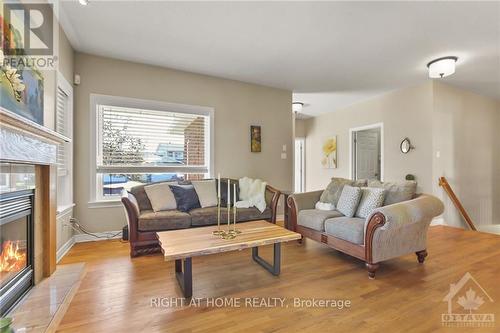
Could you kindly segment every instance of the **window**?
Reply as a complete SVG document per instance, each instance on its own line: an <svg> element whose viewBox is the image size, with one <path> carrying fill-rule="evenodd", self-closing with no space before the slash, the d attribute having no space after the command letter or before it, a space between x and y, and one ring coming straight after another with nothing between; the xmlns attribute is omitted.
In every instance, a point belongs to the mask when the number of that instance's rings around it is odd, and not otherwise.
<svg viewBox="0 0 500 333"><path fill-rule="evenodd" d="M57 211L61 212L73 206L72 180L72 166L73 146L71 141L73 132L72 117L73 119L73 91L72 87L64 78L60 73L58 77L56 101L55 120L55 130L69 139L70 142L63 143L58 146L57 157L57 163L58 167L57 172L58 177L57 188Z"/></svg>
<svg viewBox="0 0 500 333"><path fill-rule="evenodd" d="M140 184L160 181L198 179L207 177L211 174L212 154L211 144L212 108L197 107L116 97L93 95L93 107L95 111L95 158L96 164L92 166L95 171L95 197L90 201L103 201L116 200L120 197L121 191Z"/></svg>

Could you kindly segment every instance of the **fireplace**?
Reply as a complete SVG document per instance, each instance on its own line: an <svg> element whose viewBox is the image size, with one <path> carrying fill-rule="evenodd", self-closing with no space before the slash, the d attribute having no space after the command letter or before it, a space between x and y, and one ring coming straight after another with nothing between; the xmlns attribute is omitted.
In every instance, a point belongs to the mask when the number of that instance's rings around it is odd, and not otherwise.
<svg viewBox="0 0 500 333"><path fill-rule="evenodd" d="M33 212L34 190L22 190L4 193L0 193L0 315L3 315L11 309L24 295L34 285L34 262L33 257L34 251L33 240L34 236L33 229Z"/></svg>

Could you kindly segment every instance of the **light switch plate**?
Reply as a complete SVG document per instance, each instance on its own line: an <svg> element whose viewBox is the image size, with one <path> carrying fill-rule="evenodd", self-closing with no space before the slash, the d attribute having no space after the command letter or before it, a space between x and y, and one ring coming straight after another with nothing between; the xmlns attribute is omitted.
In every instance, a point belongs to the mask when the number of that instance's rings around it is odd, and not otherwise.
<svg viewBox="0 0 500 333"><path fill-rule="evenodd" d="M281 153L281 159L286 159L287 158L287 154L285 153Z"/></svg>
<svg viewBox="0 0 500 333"><path fill-rule="evenodd" d="M286 152L287 148L286 144L285 143L282 147L282 151L285 152Z"/></svg>

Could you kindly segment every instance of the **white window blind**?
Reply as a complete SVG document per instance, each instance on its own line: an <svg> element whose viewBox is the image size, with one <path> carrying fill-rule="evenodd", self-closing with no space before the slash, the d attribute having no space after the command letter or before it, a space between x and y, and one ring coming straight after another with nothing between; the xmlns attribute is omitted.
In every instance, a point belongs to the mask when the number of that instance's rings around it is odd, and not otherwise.
<svg viewBox="0 0 500 333"><path fill-rule="evenodd" d="M209 117L205 115L141 109L104 105L98 105L97 112L98 117L97 168L97 173L132 173L161 172L198 173L208 173L209 163L208 155L209 143L208 133Z"/></svg>
<svg viewBox="0 0 500 333"><path fill-rule="evenodd" d="M56 105L56 120L55 118L56 126L56 132L68 137L70 136L69 129L69 123L68 96L59 86L57 90ZM69 158L69 148L67 143L63 143L58 146L57 156L58 170L58 176L64 176L68 174Z"/></svg>

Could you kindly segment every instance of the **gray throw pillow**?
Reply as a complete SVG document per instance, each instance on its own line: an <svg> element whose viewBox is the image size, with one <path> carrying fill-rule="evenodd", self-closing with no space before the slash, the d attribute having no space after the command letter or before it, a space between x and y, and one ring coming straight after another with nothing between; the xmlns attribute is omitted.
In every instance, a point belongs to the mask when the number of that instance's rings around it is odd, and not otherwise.
<svg viewBox="0 0 500 333"><path fill-rule="evenodd" d="M383 206L385 197L385 189L381 188L372 188L365 187L361 188L362 192L361 200L360 200L355 216L362 218L367 218L371 213L375 209Z"/></svg>
<svg viewBox="0 0 500 333"><path fill-rule="evenodd" d="M192 185L193 185L196 191L200 204L202 208L209 207L217 206L217 202L218 200L217 195L216 180L204 180L202 181L192 181Z"/></svg>
<svg viewBox="0 0 500 333"><path fill-rule="evenodd" d="M327 187L323 192L320 197L320 201L326 203L330 203L336 206L342 192L344 186L347 185L359 187L367 187L367 179L354 180L342 178L332 177L331 181Z"/></svg>
<svg viewBox="0 0 500 333"><path fill-rule="evenodd" d="M144 189L148 197L152 207L155 212L167 210L173 210L177 208L177 205L175 197L169 185L171 183L158 183L145 186L144 185Z"/></svg>
<svg viewBox="0 0 500 333"><path fill-rule="evenodd" d="M345 185L352 185L353 181L349 179L341 178L336 178L334 177L326 188L321 195L320 201L326 203L330 203L337 206L338 201Z"/></svg>
<svg viewBox="0 0 500 333"><path fill-rule="evenodd" d="M383 188L386 190L385 196L384 205L388 205L404 201L413 199L415 197L417 186L417 182L415 181L384 182L381 182L377 180L370 180L368 183L368 187Z"/></svg>
<svg viewBox="0 0 500 333"><path fill-rule="evenodd" d="M348 217L353 217L356 211L359 202L361 198L362 191L360 187L356 187L345 185L343 189L337 204L336 209L344 215Z"/></svg>

